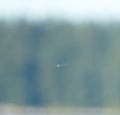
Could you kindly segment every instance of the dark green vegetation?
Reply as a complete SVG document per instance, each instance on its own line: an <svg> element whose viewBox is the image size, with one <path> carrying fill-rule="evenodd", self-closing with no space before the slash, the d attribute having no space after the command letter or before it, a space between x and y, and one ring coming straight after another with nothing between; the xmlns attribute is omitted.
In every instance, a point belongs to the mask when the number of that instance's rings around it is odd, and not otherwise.
<svg viewBox="0 0 120 115"><path fill-rule="evenodd" d="M75 24L71 24L66 22L48 21L40 23L33 23L22 20L15 23L10 23L2 21L0 23L0 102L15 103L23 105L59 106L78 106L87 107L96 106L100 107L105 106L120 106L120 23L103 24L87 23ZM69 65L58 68L54 65L59 64L63 64L67 63Z"/></svg>

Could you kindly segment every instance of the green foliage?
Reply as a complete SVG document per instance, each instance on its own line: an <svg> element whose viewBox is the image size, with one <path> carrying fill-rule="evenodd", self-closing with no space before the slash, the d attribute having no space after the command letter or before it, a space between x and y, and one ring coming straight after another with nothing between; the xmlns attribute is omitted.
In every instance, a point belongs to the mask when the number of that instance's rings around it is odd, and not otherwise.
<svg viewBox="0 0 120 115"><path fill-rule="evenodd" d="M120 84L120 79L119 75L120 63L119 58L120 60L120 24L115 24L101 25L93 23L76 24L72 24L65 22L49 21L38 23L31 23L24 20L14 23L9 23L2 21L0 23L0 100L8 103L27 104L31 104L45 106L89 106L120 106L120 90L119 92ZM66 66L57 67L57 64L66 64Z"/></svg>

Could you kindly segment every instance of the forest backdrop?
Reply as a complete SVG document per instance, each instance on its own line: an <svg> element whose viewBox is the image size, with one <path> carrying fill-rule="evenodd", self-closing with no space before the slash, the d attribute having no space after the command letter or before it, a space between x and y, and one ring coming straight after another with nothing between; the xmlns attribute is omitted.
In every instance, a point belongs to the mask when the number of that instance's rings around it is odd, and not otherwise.
<svg viewBox="0 0 120 115"><path fill-rule="evenodd" d="M70 23L66 21L52 21L36 22L27 22L26 20L22 20L14 22L9 22L1 20L0 23L0 103L13 103L21 105L35 105L46 106L87 107L103 107L112 106L116 107L120 106L120 22L105 24L107 23L94 23L90 22L76 23ZM65 66L57 67L56 64L68 64Z"/></svg>

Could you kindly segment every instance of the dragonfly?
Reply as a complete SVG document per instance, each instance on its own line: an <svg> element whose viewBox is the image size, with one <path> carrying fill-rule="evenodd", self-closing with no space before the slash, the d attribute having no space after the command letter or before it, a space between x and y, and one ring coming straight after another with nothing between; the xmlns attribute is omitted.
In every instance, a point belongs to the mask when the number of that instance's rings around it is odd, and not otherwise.
<svg viewBox="0 0 120 115"><path fill-rule="evenodd" d="M51 67L60 68L58 69L63 68L69 66L69 63L58 63L56 64L52 64L50 65Z"/></svg>
<svg viewBox="0 0 120 115"><path fill-rule="evenodd" d="M55 66L58 68L65 67L69 65L69 63L65 63L63 64L56 64Z"/></svg>

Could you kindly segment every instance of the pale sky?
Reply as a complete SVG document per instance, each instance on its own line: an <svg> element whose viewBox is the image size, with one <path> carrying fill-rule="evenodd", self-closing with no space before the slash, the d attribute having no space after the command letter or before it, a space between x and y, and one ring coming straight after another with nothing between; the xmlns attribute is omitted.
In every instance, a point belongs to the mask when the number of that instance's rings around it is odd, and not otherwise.
<svg viewBox="0 0 120 115"><path fill-rule="evenodd" d="M22 16L24 16L31 19L45 18L50 17L73 19L77 19L75 20L82 19L101 19L106 20L115 19L119 20L120 18L120 0L0 0L0 18L6 17L7 18L12 18Z"/></svg>

